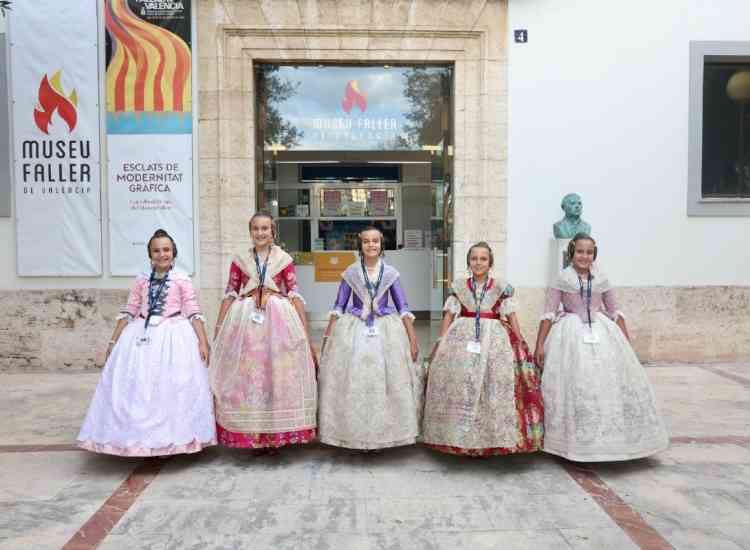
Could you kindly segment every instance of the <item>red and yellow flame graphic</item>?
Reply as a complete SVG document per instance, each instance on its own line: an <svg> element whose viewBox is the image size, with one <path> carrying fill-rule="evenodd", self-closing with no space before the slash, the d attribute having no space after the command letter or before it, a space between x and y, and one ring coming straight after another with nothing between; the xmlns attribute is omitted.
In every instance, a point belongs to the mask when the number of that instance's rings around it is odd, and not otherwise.
<svg viewBox="0 0 750 550"><path fill-rule="evenodd" d="M356 103L361 112L365 112L367 108L367 101L364 93L360 92L357 80L352 80L347 83L345 90L344 98L342 101L342 108L348 115Z"/></svg>
<svg viewBox="0 0 750 550"><path fill-rule="evenodd" d="M106 0L106 28L112 40L113 53L107 71L107 111L112 112L190 112L192 108L191 83L191 54L189 46L178 36L160 27L142 20L133 13L126 0Z"/></svg>
<svg viewBox="0 0 750 550"><path fill-rule="evenodd" d="M46 74L45 74L41 81L39 88L38 95L39 104L34 108L34 119L37 126L44 134L49 134L49 128L53 114L57 111L58 115L67 125L71 133L77 124L77 96L74 89L69 96L66 96L61 83L61 71L56 71L50 80Z"/></svg>

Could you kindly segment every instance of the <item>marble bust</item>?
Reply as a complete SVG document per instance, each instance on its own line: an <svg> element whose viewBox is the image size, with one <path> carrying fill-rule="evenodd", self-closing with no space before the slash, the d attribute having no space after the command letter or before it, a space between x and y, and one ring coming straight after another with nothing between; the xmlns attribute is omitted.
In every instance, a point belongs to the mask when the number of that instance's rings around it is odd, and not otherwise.
<svg viewBox="0 0 750 550"><path fill-rule="evenodd" d="M590 224L584 221L581 217L583 207L581 197L575 193L571 193L564 196L561 202L561 207L565 214L564 218L553 224L553 233L556 239L568 239L573 237L578 233L582 233L591 234L591 228Z"/></svg>

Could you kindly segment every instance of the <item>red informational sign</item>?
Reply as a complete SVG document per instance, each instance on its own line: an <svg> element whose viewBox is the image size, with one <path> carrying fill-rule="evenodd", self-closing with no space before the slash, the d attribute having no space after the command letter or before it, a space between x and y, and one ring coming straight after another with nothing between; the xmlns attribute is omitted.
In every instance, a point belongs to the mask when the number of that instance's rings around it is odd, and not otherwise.
<svg viewBox="0 0 750 550"><path fill-rule="evenodd" d="M323 193L322 216L341 216L342 194L340 190L324 190Z"/></svg>
<svg viewBox="0 0 750 550"><path fill-rule="evenodd" d="M388 216L388 196L386 190L374 190L370 192L371 216Z"/></svg>

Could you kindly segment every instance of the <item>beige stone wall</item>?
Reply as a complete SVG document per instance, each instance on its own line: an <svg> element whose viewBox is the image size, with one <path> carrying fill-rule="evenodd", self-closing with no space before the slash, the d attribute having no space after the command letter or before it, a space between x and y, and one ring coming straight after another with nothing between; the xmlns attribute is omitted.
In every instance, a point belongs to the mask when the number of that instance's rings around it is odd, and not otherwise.
<svg viewBox="0 0 750 550"><path fill-rule="evenodd" d="M642 362L689 362L750 361L750 287L714 286L710 287L625 287L616 289L618 307L625 316L634 349ZM540 315L543 310L545 289L517 288L517 295L521 308L520 314L523 333L530 345L534 345Z"/></svg>
<svg viewBox="0 0 750 550"><path fill-rule="evenodd" d="M691 362L750 361L750 287L709 287L679 288L657 287L635 288L617 288L620 309L625 313L635 350L643 362ZM34 291L0 292L0 306L4 314L0 319L0 372L18 372L38 370L91 370L102 366L106 345L115 324L115 318L127 296L127 291L95 290L91 291ZM538 320L544 301L545 290L519 287L516 294L521 307L519 312L523 333L530 345L534 345ZM202 304L209 304L210 298L203 293L200 297Z"/></svg>

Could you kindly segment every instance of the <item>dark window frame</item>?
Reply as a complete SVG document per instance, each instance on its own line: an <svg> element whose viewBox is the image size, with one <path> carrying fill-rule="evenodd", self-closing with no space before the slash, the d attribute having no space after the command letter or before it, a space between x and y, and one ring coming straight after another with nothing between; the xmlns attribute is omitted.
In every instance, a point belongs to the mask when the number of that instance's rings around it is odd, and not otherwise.
<svg viewBox="0 0 750 550"><path fill-rule="evenodd" d="M691 41L690 46L690 74L688 176L687 215L693 217L750 217L750 197L704 197L702 192L703 154L703 111L704 69L706 62L727 61L742 63L750 63L750 42L721 42Z"/></svg>

